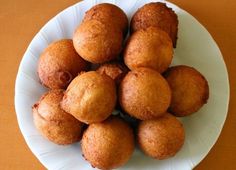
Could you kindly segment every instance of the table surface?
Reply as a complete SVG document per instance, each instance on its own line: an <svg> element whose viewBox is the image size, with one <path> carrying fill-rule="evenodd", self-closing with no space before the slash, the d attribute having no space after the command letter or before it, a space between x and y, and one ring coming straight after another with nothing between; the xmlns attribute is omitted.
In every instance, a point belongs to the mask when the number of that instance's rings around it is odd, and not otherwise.
<svg viewBox="0 0 236 170"><path fill-rule="evenodd" d="M79 1L77 0L69 0L71 1L61 0L54 1L44 0L26 0L22 1L16 0L0 0L0 19L1 23L0 28L0 77L2 77L0 89L1 98L0 103L0 169L4 170L39 169L45 169L28 148L18 127L14 106L14 89L15 79L19 64L24 53L28 45L34 36L45 23L63 9ZM231 94L228 114L227 119L221 134L218 140L205 159L195 168L196 170L221 169L233 170L236 169L235 159L236 149L236 138L235 134L236 124L236 95L234 95L236 91L236 51L235 47L236 43L236 3L234 0L220 1L215 1L211 0L205 1L174 0L169 0L187 11L199 20L204 25L214 38L220 48L225 60L229 74Z"/></svg>

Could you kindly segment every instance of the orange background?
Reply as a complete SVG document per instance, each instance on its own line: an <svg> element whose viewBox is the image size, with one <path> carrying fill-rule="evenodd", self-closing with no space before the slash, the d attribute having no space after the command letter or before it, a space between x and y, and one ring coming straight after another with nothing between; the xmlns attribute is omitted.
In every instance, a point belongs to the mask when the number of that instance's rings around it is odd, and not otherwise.
<svg viewBox="0 0 236 170"><path fill-rule="evenodd" d="M59 12L69 6L77 2L76 0L59 0L55 1L43 0L0 0L0 79L1 90L0 93L0 170L45 169L31 152L27 146L19 129L16 118L14 107L14 87L15 79L19 63L28 45L34 36L45 23ZM234 95L236 91L236 4L236 0L230 0L225 1L221 0L190 0L169 0L187 11L198 19L209 31L219 46L224 57L228 69L230 82L231 94L228 116L222 132L217 142L211 150L207 157L194 169L198 170L219 169L236 170L236 132L236 96Z"/></svg>

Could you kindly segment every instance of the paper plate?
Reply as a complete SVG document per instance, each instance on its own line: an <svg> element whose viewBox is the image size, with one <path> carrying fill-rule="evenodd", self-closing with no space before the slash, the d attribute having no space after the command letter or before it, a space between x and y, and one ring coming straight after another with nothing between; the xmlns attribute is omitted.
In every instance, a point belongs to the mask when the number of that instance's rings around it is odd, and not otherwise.
<svg viewBox="0 0 236 170"><path fill-rule="evenodd" d="M173 8L178 15L179 25L178 40L174 55L173 65L183 64L195 67L198 70L205 76L209 83L210 91L210 95L208 103L197 113L191 116L181 119L184 125L186 132L186 140L182 149L173 157L169 159L160 161L155 160L146 156L137 149L128 163L119 169L127 170L130 169L142 170L146 169L150 170L154 169L167 170L173 169L178 170L186 170L191 169L199 163L207 154L216 141L220 133L227 115L229 96L229 85L226 67L223 58L219 49L211 36L203 26L191 15L173 4L166 2L169 7ZM61 12L47 23L34 38L27 49L23 57L18 71L15 88L15 106L19 125L26 142L35 155L46 168L51 169L63 169L74 170L72 169L94 170L89 163L85 161L81 154L80 143L67 146L58 146L43 138L36 129L33 123L31 107L40 97L47 90L39 83L39 79L36 70L38 59L43 50L52 42L64 38L71 38L76 27L81 21L86 11L96 4L104 2L109 2L115 4L124 10L130 19L137 9L147 3L151 2L151 0L136 0L132 1L116 0L111 1L101 0L87 0L78 3Z"/></svg>

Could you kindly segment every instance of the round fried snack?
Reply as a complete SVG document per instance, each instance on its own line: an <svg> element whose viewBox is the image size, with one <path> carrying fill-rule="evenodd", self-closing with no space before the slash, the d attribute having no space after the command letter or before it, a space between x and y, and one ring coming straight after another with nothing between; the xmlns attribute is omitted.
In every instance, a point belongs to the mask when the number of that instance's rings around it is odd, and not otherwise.
<svg viewBox="0 0 236 170"><path fill-rule="evenodd" d="M137 136L139 146L142 151L146 154L156 159L160 160L168 158L173 156L180 150L184 143L185 135L184 129L182 123L172 115L168 113L161 117L161 118L150 120L141 121L138 127Z"/></svg>
<svg viewBox="0 0 236 170"><path fill-rule="evenodd" d="M176 47L177 36L178 28L178 20L177 16L174 11L170 8L167 7L165 3L156 2L152 2L147 4L142 7L136 12L132 18L131 23L131 32L134 32L138 30L147 28L151 26L158 27L164 31L169 35L172 40L174 48L175 47Z"/></svg>
<svg viewBox="0 0 236 170"><path fill-rule="evenodd" d="M71 83L68 87L61 103L62 108L67 112L71 114L76 118L82 122L88 124L97 122L101 122L110 116L116 104L116 89L114 81L110 77L106 75L101 75L95 71L91 71L82 74L76 77Z"/></svg>
<svg viewBox="0 0 236 170"><path fill-rule="evenodd" d="M73 37L73 43L76 50L81 57L86 60L93 63L103 63L114 59L118 56L122 49L122 45L123 39L122 32L115 27L115 26L108 23L108 24L103 23L97 20L88 20L88 21L81 23L81 25L77 28Z"/></svg>
<svg viewBox="0 0 236 170"><path fill-rule="evenodd" d="M166 79L168 82L172 91L172 98L169 110L172 113L177 116L186 116L198 111L207 101L209 97L209 88L207 80L206 80L202 74L195 69L191 67L182 65L178 66L176 66L169 68L165 74Z"/></svg>
<svg viewBox="0 0 236 170"><path fill-rule="evenodd" d="M117 168L125 164L130 158L134 150L135 144L133 131L126 122L119 118L114 116L112 116L103 122L89 125L88 129L85 131L81 141L81 146L83 155L86 160L90 162L92 166L101 169L112 169Z"/></svg>
<svg viewBox="0 0 236 170"><path fill-rule="evenodd" d="M119 85L121 81L124 77L127 74L128 70L125 65L124 65L120 63L115 63L116 62L112 63L107 63L100 66L96 71L100 74L105 74L109 76L114 80L117 85Z"/></svg>
<svg viewBox="0 0 236 170"><path fill-rule="evenodd" d="M162 116L166 111L169 106L171 98L171 92L168 84L166 80L157 72L151 69L145 68L140 68L129 72L122 81L120 85L119 92L119 101L121 106L124 111L134 117L139 119L144 120L150 119Z"/></svg>
<svg viewBox="0 0 236 170"><path fill-rule="evenodd" d="M63 90L56 89L58 90L52 90L43 95L39 101L33 106L33 115L34 123L36 127L44 137L57 144L63 145L70 144L76 142L80 140L82 135L82 130L83 124L68 113L67 113L60 108L60 101L62 100L63 96Z"/></svg>
<svg viewBox="0 0 236 170"><path fill-rule="evenodd" d="M38 67L37 71L42 84L52 89L65 89L74 77L76 77L79 72L86 69L88 65L88 63L81 58L76 52L73 46L72 40L67 39L63 39L55 42L49 45L44 51L41 55L39 60Z"/></svg>
<svg viewBox="0 0 236 170"><path fill-rule="evenodd" d="M131 36L126 45L126 47L124 51L124 61L127 66L132 70L139 67L146 67L151 68L161 73L165 71L169 66L171 63L173 55L173 49L171 40L166 32L165 32L158 28L154 27L149 27L149 28L141 30L138 31L131 35Z"/></svg>
<svg viewBox="0 0 236 170"><path fill-rule="evenodd" d="M119 8L119 7L112 4L107 3L104 3L93 6L90 10L89 10L86 12L84 17L83 22L94 19L100 21L104 23L109 23L120 29L123 33L125 35L126 35L128 28L128 19L126 15L123 11L123 10Z"/></svg>

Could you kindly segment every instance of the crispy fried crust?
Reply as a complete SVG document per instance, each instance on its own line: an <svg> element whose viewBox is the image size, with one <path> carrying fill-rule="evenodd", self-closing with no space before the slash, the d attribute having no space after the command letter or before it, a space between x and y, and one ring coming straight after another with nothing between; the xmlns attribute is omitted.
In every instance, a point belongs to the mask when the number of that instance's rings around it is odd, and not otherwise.
<svg viewBox="0 0 236 170"><path fill-rule="evenodd" d="M185 135L184 129L182 123L178 120L172 115L168 113L165 114L165 115L158 119L149 120L141 121L138 127L137 136L139 146L142 151L146 154L156 159L162 160L173 156L180 150L184 143Z"/></svg>
<svg viewBox="0 0 236 170"><path fill-rule="evenodd" d="M119 101L121 106L124 111L133 116L139 119L144 120L150 119L162 116L166 111L169 106L171 98L171 92L168 84L164 78L157 72L151 69L145 68L140 68L129 72L122 81L120 85L119 92Z"/></svg>
<svg viewBox="0 0 236 170"><path fill-rule="evenodd" d="M83 22L94 19L100 21L104 23L109 23L120 29L123 33L125 35L126 35L128 28L128 19L125 13L118 7L112 4L107 3L103 3L93 6L92 8L86 12L84 17Z"/></svg>
<svg viewBox="0 0 236 170"><path fill-rule="evenodd" d="M93 63L103 63L114 59L118 56L122 49L122 45L123 39L122 32L116 28L115 27L115 26L108 23L106 24L101 22L97 20L88 20L88 21L81 23L81 25L77 28L73 37L73 43L76 50L81 57L86 60Z"/></svg>
<svg viewBox="0 0 236 170"><path fill-rule="evenodd" d="M44 137L57 144L63 145L70 144L76 142L80 140L82 135L82 130L83 124L76 119L71 115L67 113L60 108L60 101L62 100L63 96L63 90L52 90L43 95L39 101L33 107L33 115L34 123L36 127Z"/></svg>
<svg viewBox="0 0 236 170"><path fill-rule="evenodd" d="M76 77L79 72L86 69L88 65L88 63L81 58L76 52L73 46L72 40L67 39L63 39L55 42L49 45L44 51L41 55L39 60L38 67L37 71L42 84L52 89L65 89L73 78Z"/></svg>
<svg viewBox="0 0 236 170"><path fill-rule="evenodd" d="M172 99L171 104L169 110L172 113L177 116L186 116L198 111L207 101L209 97L209 88L207 80L206 80L202 74L195 69L191 67L180 65L181 66L176 66L169 68L165 74L166 79L168 82L172 91Z"/></svg>
<svg viewBox="0 0 236 170"><path fill-rule="evenodd" d="M135 143L134 142L134 137L133 132L131 128L126 122L121 119L114 116L112 116L103 122L89 125L88 129L85 131L81 141L81 146L84 158L91 163L92 166L101 169L112 169L117 168L125 164L130 158L134 150Z"/></svg>
<svg viewBox="0 0 236 170"><path fill-rule="evenodd" d="M128 68L124 65L120 63L116 62L111 62L113 63L106 63L100 66L96 71L100 74L105 74L109 76L114 80L117 85L119 85L121 81L127 73L128 72Z"/></svg>
<svg viewBox="0 0 236 170"><path fill-rule="evenodd" d="M159 72L161 73L165 71L169 66L171 63L173 55L173 49L171 40L166 32L162 31L161 29L154 27L149 27L149 28L141 30L139 30L132 34L127 43L124 52L124 61L127 66L132 70L136 68L142 67L146 67L154 69Z"/></svg>
<svg viewBox="0 0 236 170"><path fill-rule="evenodd" d="M114 81L110 77L106 75L101 75L95 71L91 71L82 74L76 77L71 83L68 87L61 103L62 108L67 112L71 114L79 120L87 124L103 121L104 120L111 115L116 103L116 89Z"/></svg>
<svg viewBox="0 0 236 170"><path fill-rule="evenodd" d="M176 47L177 36L178 28L178 20L177 16L174 11L170 8L167 7L166 4L158 2L154 2L146 4L142 7L136 12L132 18L131 23L131 32L134 32L138 30L147 28L151 26L158 27L164 31L168 33L172 40L174 48L175 47Z"/></svg>

